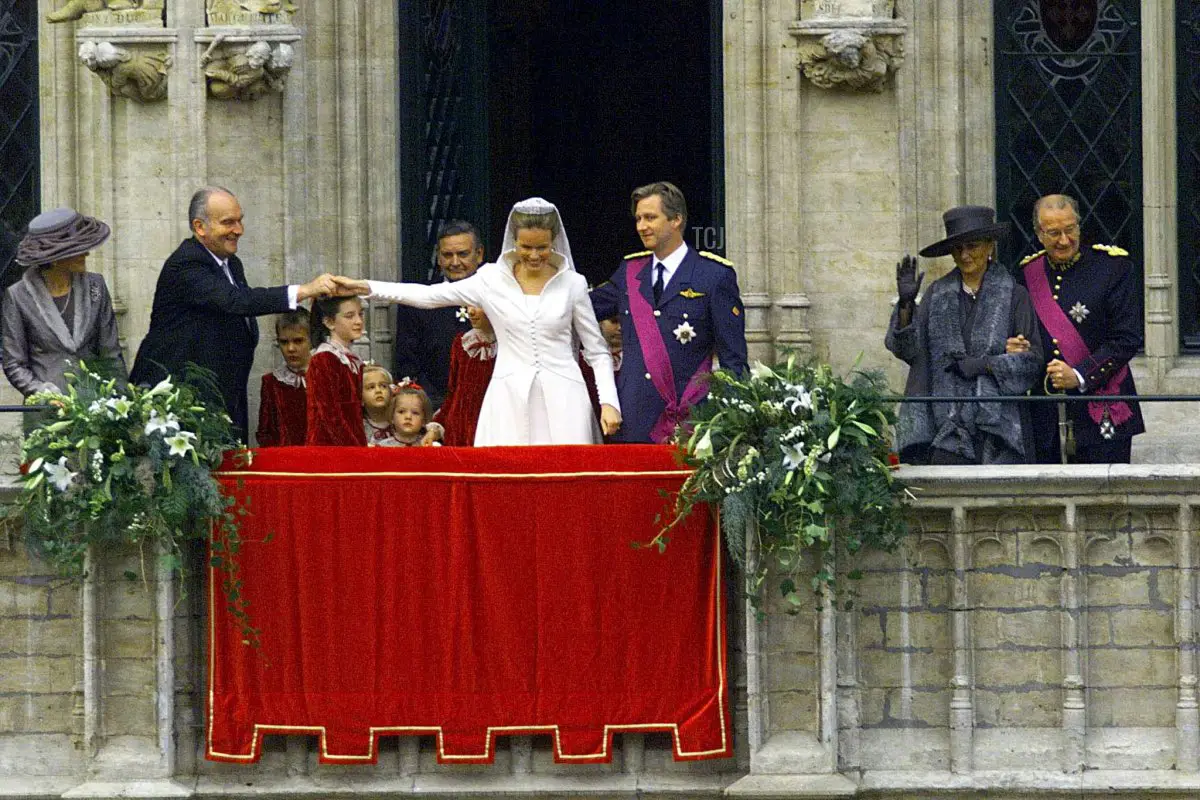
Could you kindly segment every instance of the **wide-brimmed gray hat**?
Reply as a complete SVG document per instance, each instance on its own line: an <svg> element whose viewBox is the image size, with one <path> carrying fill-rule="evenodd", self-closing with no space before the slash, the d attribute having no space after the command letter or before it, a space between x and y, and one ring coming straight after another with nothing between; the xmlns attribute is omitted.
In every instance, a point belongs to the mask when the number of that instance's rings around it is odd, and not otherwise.
<svg viewBox="0 0 1200 800"><path fill-rule="evenodd" d="M923 257L931 258L950 254L957 245L974 240L996 239L1009 231L1009 223L996 223L994 209L984 206L965 205L952 208L944 213L943 218L947 237L926 247L918 252Z"/></svg>
<svg viewBox="0 0 1200 800"><path fill-rule="evenodd" d="M70 208L59 208L39 214L29 224L25 235L19 244L15 260L22 266L44 265L89 252L107 240L111 231L107 224L95 218L81 214Z"/></svg>

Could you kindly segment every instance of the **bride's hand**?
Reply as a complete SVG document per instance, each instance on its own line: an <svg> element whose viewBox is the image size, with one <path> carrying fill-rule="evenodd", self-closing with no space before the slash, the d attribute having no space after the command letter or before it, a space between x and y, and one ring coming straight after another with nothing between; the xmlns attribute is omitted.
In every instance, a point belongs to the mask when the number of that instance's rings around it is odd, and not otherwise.
<svg viewBox="0 0 1200 800"><path fill-rule="evenodd" d="M334 295L342 297L371 294L367 280L354 279L343 276L333 276L332 279L335 285L335 290Z"/></svg>
<svg viewBox="0 0 1200 800"><path fill-rule="evenodd" d="M602 403L600 419L602 431L604 435L609 436L616 434L620 429L622 422L621 411L610 405Z"/></svg>

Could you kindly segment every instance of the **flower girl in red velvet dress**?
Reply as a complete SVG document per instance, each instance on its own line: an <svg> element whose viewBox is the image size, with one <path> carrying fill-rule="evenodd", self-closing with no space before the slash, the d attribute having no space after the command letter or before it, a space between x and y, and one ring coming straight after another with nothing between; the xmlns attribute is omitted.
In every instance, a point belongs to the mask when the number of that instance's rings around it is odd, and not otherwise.
<svg viewBox="0 0 1200 800"><path fill-rule="evenodd" d="M389 438L377 442L377 446L392 447L440 446L441 442L434 440L440 431L431 436L429 430L438 424L432 422L432 404L428 396L420 386L410 381L403 381L396 387L392 403L392 420Z"/></svg>
<svg viewBox="0 0 1200 800"><path fill-rule="evenodd" d="M322 298L314 302L310 324L314 333L325 339L314 351L307 373L307 445L363 446L367 444L364 430L362 391L362 360L351 351L351 344L364 332L362 305L358 298L334 298Z"/></svg>
<svg viewBox="0 0 1200 800"><path fill-rule="evenodd" d="M275 322L277 344L286 364L262 376L259 419L256 436L259 447L300 446L305 445L307 407L305 378L312 351L309 316L307 311L300 309L279 315Z"/></svg>

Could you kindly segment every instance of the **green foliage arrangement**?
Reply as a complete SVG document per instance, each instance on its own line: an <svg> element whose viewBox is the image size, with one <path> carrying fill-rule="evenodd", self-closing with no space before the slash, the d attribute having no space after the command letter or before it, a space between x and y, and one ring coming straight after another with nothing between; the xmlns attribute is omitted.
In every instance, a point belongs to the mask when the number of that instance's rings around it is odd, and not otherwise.
<svg viewBox="0 0 1200 800"><path fill-rule="evenodd" d="M761 603L763 584L771 572L779 576L779 589L788 608L797 611L813 602L809 593L842 592L838 574L854 579L859 573L848 568L856 554L869 547L894 552L908 531L905 516L907 492L893 476L886 433L895 422L895 412L882 398L888 390L882 374L854 370L849 382L835 375L829 366L801 362L790 352L782 364L772 367L756 363L744 378L720 369L713 374L708 401L692 409L689 433L680 433L684 462L695 470L676 495L675 521L685 518L699 503L720 507L722 531L731 557L745 568L748 530L757 536L757 563L747 572L748 594L755 603ZM817 555L815 575L803 574L806 552ZM672 523L654 542L662 549Z"/></svg>
<svg viewBox="0 0 1200 800"><path fill-rule="evenodd" d="M27 403L54 406L46 421L26 435L23 446L23 490L8 514L19 518L29 547L67 577L82 578L85 554L90 546L133 545L159 554L169 568L182 572L185 541L208 538L211 524L213 565L222 568L227 601L246 638L257 638L241 601L236 556L241 546L239 519L247 509L224 493L213 474L227 451L239 446L227 414L208 410L200 395L212 383L212 374L190 368L177 385L168 378L149 389L121 383L81 363L74 374L68 374L67 392L39 392L28 398Z"/></svg>

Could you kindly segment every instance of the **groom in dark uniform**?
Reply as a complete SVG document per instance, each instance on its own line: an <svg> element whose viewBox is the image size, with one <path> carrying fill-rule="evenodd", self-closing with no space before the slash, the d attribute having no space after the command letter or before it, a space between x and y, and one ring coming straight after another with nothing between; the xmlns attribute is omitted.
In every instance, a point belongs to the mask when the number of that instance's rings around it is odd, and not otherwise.
<svg viewBox="0 0 1200 800"><path fill-rule="evenodd" d="M1038 463L1130 463L1132 437L1146 430L1138 403L1104 402L1103 395L1135 395L1136 389L1128 363L1143 346L1142 291L1128 252L1116 246L1097 244L1081 249L1078 203L1069 196L1058 194L1041 197L1034 206L1034 227L1044 249L1022 260L1019 277L1027 287L1038 320L1047 364L1042 390L1095 397L1095 401L1064 403L1062 425L1058 404L1034 404L1031 409ZM1009 339L1009 351L1025 346L1020 339ZM1060 438L1067 442L1067 458L1062 457Z"/></svg>
<svg viewBox="0 0 1200 800"><path fill-rule="evenodd" d="M334 292L333 275L323 274L306 284L265 288L249 288L237 250L243 231L243 212L233 193L218 187L206 187L195 192L187 210L193 236L183 241L164 263L156 287L149 330L139 349L129 380L151 386L169 375L180 377L189 361L214 372L224 407L240 439L248 443L247 383L259 334L256 316L295 310L299 301Z"/></svg>
<svg viewBox="0 0 1200 800"><path fill-rule="evenodd" d="M687 419L689 409L707 395L707 377L717 359L721 368L743 373L747 363L744 311L731 262L709 253L697 253L683 242L687 213L683 192L669 182L657 182L635 189L630 199L637 232L647 250L627 256L610 280L596 287L590 295L598 319L618 318L621 326L622 364L616 380L623 421L612 441L628 443L665 442L677 424Z"/></svg>

